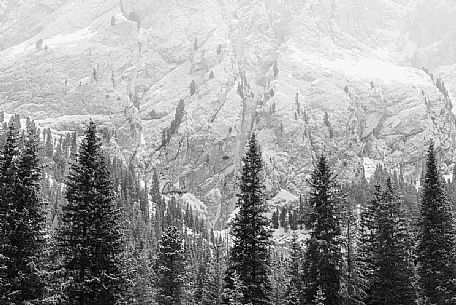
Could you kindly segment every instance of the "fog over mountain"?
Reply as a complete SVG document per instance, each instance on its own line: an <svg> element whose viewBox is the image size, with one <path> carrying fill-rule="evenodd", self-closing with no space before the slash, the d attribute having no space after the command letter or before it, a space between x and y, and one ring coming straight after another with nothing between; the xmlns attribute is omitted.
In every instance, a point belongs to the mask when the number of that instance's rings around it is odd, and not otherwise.
<svg viewBox="0 0 456 305"><path fill-rule="evenodd" d="M82 131L85 122L93 118L105 132L104 144L111 154L131 165L144 183L150 184L153 170L157 170L163 183L169 182L188 191L186 198L200 207L214 223L226 220L233 209L241 160L249 136L255 131L263 153L266 189L269 199L294 200L306 189L306 181L317 156L325 152L341 181L350 181L370 176L377 163L402 173L407 181L419 181L426 148L433 137L443 174L450 174L453 167L456 145L456 122L453 105L456 99L456 0L98 0L0 0L0 104L5 113L33 117L40 127L52 129L56 145L67 131Z"/></svg>

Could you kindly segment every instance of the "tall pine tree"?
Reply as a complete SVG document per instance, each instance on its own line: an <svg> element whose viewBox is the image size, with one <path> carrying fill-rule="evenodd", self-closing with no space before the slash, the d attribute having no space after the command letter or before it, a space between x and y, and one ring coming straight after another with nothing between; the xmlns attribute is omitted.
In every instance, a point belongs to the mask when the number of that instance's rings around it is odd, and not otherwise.
<svg viewBox="0 0 456 305"><path fill-rule="evenodd" d="M222 256L222 249L221 244L216 244L213 248L213 253L210 260L209 264L208 273L208 280L204 288L203 299L203 305L221 305L222 301L223 283L224 262L224 258Z"/></svg>
<svg viewBox="0 0 456 305"><path fill-rule="evenodd" d="M455 250L455 235L452 216L446 195L444 191L444 186L439 173L433 143L431 143L427 154L426 171L422 191L419 227L419 238L417 250L418 272L420 281L421 295L427 304L434 304L439 305L456 303Z"/></svg>
<svg viewBox="0 0 456 305"><path fill-rule="evenodd" d="M124 287L124 281L122 274L121 256L123 252L122 237L120 226L120 212L117 208L114 198L110 175L100 141L96 134L96 125L90 120L76 160L72 165L67 181L66 204L62 207L63 213L58 239L60 252L65 275L63 279L64 285L64 298L68 304L82 305L109 304L119 304Z"/></svg>
<svg viewBox="0 0 456 305"><path fill-rule="evenodd" d="M271 230L269 225L269 221L265 214L267 210L266 203L264 197L264 187L261 180L261 173L263 166L261 153L254 133L249 140L247 152L243 160L242 174L240 184L240 191L237 204L239 211L235 217L232 225L233 245L230 254L229 269L226 274L237 274L242 282L243 292L243 304L251 303L255 305L270 304L271 285L269 276L270 272L270 258ZM233 285L229 285L225 288L234 289ZM235 281L228 281L233 284Z"/></svg>
<svg viewBox="0 0 456 305"><path fill-rule="evenodd" d="M157 289L156 300L159 305L179 305L183 304L183 290L185 271L185 258L182 238L176 227L171 226L164 232L159 243L159 247L158 256L156 264L156 287Z"/></svg>
<svg viewBox="0 0 456 305"><path fill-rule="evenodd" d="M40 189L41 169L38 154L38 141L35 127L31 124L27 126L27 133L24 139L22 151L18 150L18 138L19 132L12 123L7 136L7 142L0 160L1 167L0 176L0 191L2 195L0 200L1 212L2 245L0 249L0 263L4 262L3 269L4 273L0 275L1 292L0 299L6 304L37 304L42 299L44 292L44 282L41 258L44 252L44 229L45 223L43 202L41 198Z"/></svg>
<svg viewBox="0 0 456 305"><path fill-rule="evenodd" d="M380 203L377 210L375 219L377 228L375 236L375 246L373 256L373 273L371 287L371 301L367 304L378 305L388 304L391 305L401 305L416 304L417 298L414 286L414 271L411 256L410 241L407 225L403 216L404 211L401 208L401 202L392 186L390 178L387 178L385 189L382 193Z"/></svg>
<svg viewBox="0 0 456 305"><path fill-rule="evenodd" d="M290 256L288 261L287 276L288 283L285 298L285 305L298 305L302 304L302 272L301 268L302 264L302 249L299 243L295 234L293 234L292 239L290 246Z"/></svg>
<svg viewBox="0 0 456 305"><path fill-rule="evenodd" d="M343 304L350 305L364 305L364 301L366 294L367 282L363 273L364 270L362 261L359 260L360 247L359 243L360 237L360 229L357 212L358 202L362 202L364 205L364 201L357 201L361 197L359 193L354 195L351 187L358 188L360 184L355 183L347 189L352 192L344 201L342 213L342 230L344 238L343 251L343 283L342 288Z"/></svg>
<svg viewBox="0 0 456 305"><path fill-rule="evenodd" d="M128 203L129 207L125 209L129 215L126 215L126 221L128 229L126 233L128 248L126 252L126 264L128 267L126 271L127 281L127 290L124 300L131 305L146 305L153 304L153 298L154 288L152 276L153 274L151 257L156 246L155 239L151 237L153 236L149 221L145 219L139 204L135 203L132 204Z"/></svg>
<svg viewBox="0 0 456 305"><path fill-rule="evenodd" d="M14 249L10 239L11 232L14 230L11 216L11 212L13 208L13 204L17 196L17 189L19 184L18 177L18 161L20 153L18 146L19 133L13 124L9 124L6 136L6 143L3 150L0 161L0 188L2 196L0 196L0 227L1 231L0 238L0 300L6 304L13 304L14 300L13 298L15 289L12 282L14 281L15 271L11 267L14 253Z"/></svg>
<svg viewBox="0 0 456 305"><path fill-rule="evenodd" d="M342 255L341 250L342 246L340 217L339 212L340 195L334 177L324 156L321 156L310 178L309 183L311 188L309 202L313 210L310 217L311 229L310 238L306 243L307 247L305 252L303 273L304 289L304 295L306 304L310 304L313 302L323 302L324 305L340 305L342 302L341 292L342 272ZM321 291L325 298L320 298L319 291Z"/></svg>
<svg viewBox="0 0 456 305"><path fill-rule="evenodd" d="M360 223L360 233L359 248L356 256L357 258L357 262L361 269L361 276L365 281L365 287L364 304L370 304L371 300L371 288L374 281L374 260L375 250L377 247L377 224L376 217L379 205L381 201L381 190L379 185L375 185L371 200L363 208L361 212Z"/></svg>

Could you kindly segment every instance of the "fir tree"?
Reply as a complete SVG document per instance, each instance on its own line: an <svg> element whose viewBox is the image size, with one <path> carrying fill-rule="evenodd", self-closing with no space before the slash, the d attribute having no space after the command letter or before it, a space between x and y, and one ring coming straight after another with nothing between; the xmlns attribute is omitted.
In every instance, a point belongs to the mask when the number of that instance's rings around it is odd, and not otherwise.
<svg viewBox="0 0 456 305"><path fill-rule="evenodd" d="M209 262L208 271L208 280L204 288L203 295L203 305L222 305L223 281L224 263L224 259L222 256L222 248L220 244L216 244L213 248L213 254Z"/></svg>
<svg viewBox="0 0 456 305"><path fill-rule="evenodd" d="M14 121L15 127L19 130L23 129L22 128L20 117L20 114L16 114L12 117L14 117Z"/></svg>
<svg viewBox="0 0 456 305"><path fill-rule="evenodd" d="M424 182L422 189L421 206L421 217L419 225L419 238L417 250L418 271L421 289L421 296L431 304L441 305L446 304L453 304L456 302L455 273L455 236L452 217L444 189L438 170L433 143L431 143L427 155L426 170Z"/></svg>
<svg viewBox="0 0 456 305"><path fill-rule="evenodd" d="M192 80L190 84L190 96L193 96L195 94L196 90L196 84L194 80Z"/></svg>
<svg viewBox="0 0 456 305"><path fill-rule="evenodd" d="M198 265L193 293L194 304L209 305L220 305L222 300L223 284L223 265L222 250L220 245L215 245L212 250L212 256L206 245L204 240L198 237L198 242L194 246L190 252L192 253L191 257L193 258L194 264ZM198 254L203 251L203 254Z"/></svg>
<svg viewBox="0 0 456 305"><path fill-rule="evenodd" d="M292 239L290 246L290 256L288 261L287 276L288 283L287 284L287 289L285 297L285 305L298 305L302 303L302 288L303 290L302 281L302 272L301 268L302 264L302 249L299 243L295 234L293 234Z"/></svg>
<svg viewBox="0 0 456 305"><path fill-rule="evenodd" d="M376 212L376 226L377 228L375 236L376 240L374 252L374 258L373 279L371 293L371 302L368 304L379 305L387 304L394 305L401 305L416 304L417 298L413 284L414 280L414 272L412 262L410 258L410 242L405 223L400 207L401 202L393 189L390 178L387 178L385 189L382 194L380 203Z"/></svg>
<svg viewBox="0 0 456 305"><path fill-rule="evenodd" d="M194 45L193 45L195 52L198 48L198 38L195 38L194 43Z"/></svg>
<svg viewBox="0 0 456 305"><path fill-rule="evenodd" d="M376 185L371 201L364 208L361 213L360 234L360 246L357 255L357 259L362 266L362 275L366 281L367 286L365 290L366 294L364 302L368 305L370 301L369 299L371 295L370 291L371 283L373 283L374 260L374 256L376 245L377 224L375 218L381 198L381 193L380 186Z"/></svg>
<svg viewBox="0 0 456 305"><path fill-rule="evenodd" d="M279 251L275 251L272 253L271 264L271 284L272 288L271 297L271 305L282 305L286 294L288 283L288 261L284 259L283 255Z"/></svg>
<svg viewBox="0 0 456 305"><path fill-rule="evenodd" d="M11 216L14 202L17 198L17 192L19 184L18 173L18 161L20 154L18 147L18 141L19 133L12 122L9 127L6 137L6 143L4 147L2 155L0 157L0 188L2 196L0 196L0 227L1 231L0 238L0 300L5 304L14 304L15 301L14 296L15 288L13 283L17 273L14 267L14 246L11 241L10 236L14 230L14 220Z"/></svg>
<svg viewBox="0 0 456 305"><path fill-rule="evenodd" d="M128 230L129 246L126 259L129 267L127 276L128 280L128 287L125 299L128 304L135 305L144 305L153 304L153 295L154 291L153 282L153 273L151 261L152 249L155 245L155 240L151 238L152 232L148 221L144 218L141 210L139 204L135 203L130 215L127 216L127 222L129 226ZM126 209L128 212L130 209Z"/></svg>
<svg viewBox="0 0 456 305"><path fill-rule="evenodd" d="M344 240L344 260L342 293L344 301L343 303L347 305L364 305L364 300L366 296L367 281L364 275L364 266L365 266L358 256L359 250L359 230L355 214L351 207L348 207L348 210L344 218L345 223L343 228L345 233Z"/></svg>
<svg viewBox="0 0 456 305"><path fill-rule="evenodd" d="M157 290L156 300L159 305L181 305L183 302L184 269L185 259L182 239L176 227L168 227L166 231L163 234L159 244L158 258L156 264L156 274L157 280L156 284Z"/></svg>
<svg viewBox="0 0 456 305"><path fill-rule="evenodd" d="M53 152L54 152L52 135L50 127L46 129L45 138L45 156L51 159L53 158Z"/></svg>
<svg viewBox="0 0 456 305"><path fill-rule="evenodd" d="M27 134L24 140L24 147L19 162L18 174L20 182L19 193L19 197L14 208L16 215L16 228L15 237L17 255L14 256L18 263L18 268L22 274L22 290L25 295L24 300L40 300L44 291L44 283L42 277L42 270L39 270L41 263L41 257L44 251L45 242L44 237L45 220L44 213L44 203L41 197L41 166L39 158L39 142L34 124L30 124L27 128Z"/></svg>
<svg viewBox="0 0 456 305"><path fill-rule="evenodd" d="M279 72L277 61L278 60L274 61L273 67L273 71L274 77L278 77L277 76Z"/></svg>
<svg viewBox="0 0 456 305"><path fill-rule="evenodd" d="M70 152L70 156L73 158L77 153L77 139L76 132L74 132L71 137Z"/></svg>
<svg viewBox="0 0 456 305"><path fill-rule="evenodd" d="M339 213L339 207L340 197L338 188L336 186L334 177L330 170L325 157L321 156L312 174L309 182L311 189L309 202L313 209L313 211L310 217L311 229L310 239L307 240L307 245L304 260L305 260L303 272L305 302L309 304L317 300L317 292L321 289L325 297L323 305L340 305L342 300L341 296L342 266L342 258L341 249L342 245L341 236L341 229Z"/></svg>
<svg viewBox="0 0 456 305"><path fill-rule="evenodd" d="M288 226L287 217L287 209L284 205L281 210L280 217L280 226L287 230Z"/></svg>
<svg viewBox="0 0 456 305"><path fill-rule="evenodd" d="M279 213L278 208L275 209L277 210L273 212L272 217L272 225L273 229L278 229L279 227Z"/></svg>
<svg viewBox="0 0 456 305"><path fill-rule="evenodd" d="M0 300L8 304L37 304L44 297L44 282L41 258L44 252L44 228L45 222L43 204L40 192L41 169L38 156L38 141L35 128L31 125L28 127L23 149L20 153L17 146L18 140L18 132L13 124L8 132L7 143L0 161L1 166L0 179L0 185L2 196L0 200L1 210L2 245L0 255L5 261L4 269L5 273L0 281L2 285Z"/></svg>
<svg viewBox="0 0 456 305"><path fill-rule="evenodd" d="M154 204L155 204L155 208L159 210L163 210L163 202L160 189L160 184L157 172L155 171L154 170L152 181L152 185L150 191L151 199Z"/></svg>
<svg viewBox="0 0 456 305"><path fill-rule="evenodd" d="M267 210L263 192L264 187L261 180L262 162L261 153L254 133L249 140L247 152L243 160L242 174L240 184L240 192L237 204L239 211L235 217L232 225L233 245L230 254L230 262L231 274L238 274L244 288L243 293L243 304L252 303L253 305L270 304L270 299L271 285L269 277L270 269L270 256L269 247L271 243L271 230L269 226L269 221L265 214Z"/></svg>
<svg viewBox="0 0 456 305"><path fill-rule="evenodd" d="M202 304L204 299L205 294L205 290L208 285L208 275L207 270L208 266L207 264L208 256L206 255L199 263L197 269L196 277L196 281L195 285L196 287L194 295L194 299L196 304Z"/></svg>
<svg viewBox="0 0 456 305"><path fill-rule="evenodd" d="M116 208L110 176L100 142L96 134L96 126L91 120L83 138L76 161L72 164L71 169L67 182L67 191L65 195L67 204L62 207L63 213L58 239L62 262L65 273L63 280L65 284L64 297L68 304L82 305L93 304L118 304L124 289L124 281L122 274L121 256L123 252L122 237L120 229L120 211Z"/></svg>

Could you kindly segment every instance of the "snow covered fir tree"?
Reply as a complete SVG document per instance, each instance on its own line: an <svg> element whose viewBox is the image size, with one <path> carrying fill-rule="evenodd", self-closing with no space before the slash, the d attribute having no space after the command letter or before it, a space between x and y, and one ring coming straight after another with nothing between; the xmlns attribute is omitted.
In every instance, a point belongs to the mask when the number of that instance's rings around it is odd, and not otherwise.
<svg viewBox="0 0 456 305"><path fill-rule="evenodd" d="M236 290L236 276L238 276L240 281L242 297L242 304L270 304L271 294L271 284L269 276L270 270L270 250L272 234L268 218L266 216L267 209L264 194L264 186L261 181L262 161L261 152L254 133L249 140L247 151L243 160L243 164L237 206L239 210L232 223L232 234L233 238L232 245L229 250L229 255L228 268L226 272L225 283L226 281L225 292L229 295L233 295L231 291ZM224 304L230 304L229 297L225 297Z"/></svg>
<svg viewBox="0 0 456 305"><path fill-rule="evenodd" d="M310 0L194 0L190 1L116 0L0 0L0 305L456 305L456 21L456 4L449 0Z"/></svg>

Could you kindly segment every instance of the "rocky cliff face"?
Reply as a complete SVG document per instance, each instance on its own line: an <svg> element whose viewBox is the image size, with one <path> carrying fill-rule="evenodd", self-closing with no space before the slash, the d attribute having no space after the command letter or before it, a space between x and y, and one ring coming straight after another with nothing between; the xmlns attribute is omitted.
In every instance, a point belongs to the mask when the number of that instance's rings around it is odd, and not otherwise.
<svg viewBox="0 0 456 305"><path fill-rule="evenodd" d="M452 165L455 143L456 126L450 99L444 97L421 67L428 67L449 82L448 88L454 88L456 53L451 46L456 29L454 1L437 0L431 8L428 1L282 0L245 0L134 1L130 0L30 1L2 0L0 7L0 99L5 110L35 117L43 126L51 125L58 130L75 129L91 116L116 134L109 147L127 161L134 160L139 172L148 180L152 169L157 168L165 181L179 181L208 206L212 220L222 219L232 210L236 179L246 138L256 130L262 146L268 195L273 196L283 188L296 195L303 190L315 156L322 153L329 154L341 180L351 180L363 175L365 160L376 160L403 172L408 179L416 179L420 172L425 147L432 137L441 151L444 170ZM173 123L180 99L185 109L180 124Z"/></svg>

